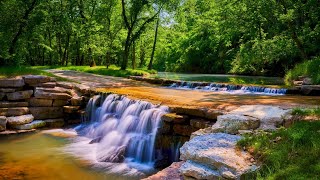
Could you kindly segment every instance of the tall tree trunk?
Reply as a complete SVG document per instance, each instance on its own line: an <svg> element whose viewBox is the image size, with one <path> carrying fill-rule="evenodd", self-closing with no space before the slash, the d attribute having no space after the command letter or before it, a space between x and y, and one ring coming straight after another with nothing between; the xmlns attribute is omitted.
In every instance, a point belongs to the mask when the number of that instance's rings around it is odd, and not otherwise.
<svg viewBox="0 0 320 180"><path fill-rule="evenodd" d="M121 66L121 70L126 70L128 62L129 54L131 37L132 32L131 29L129 29L127 35L126 41L125 44L125 48L123 56L123 60Z"/></svg>
<svg viewBox="0 0 320 180"><path fill-rule="evenodd" d="M136 55L135 43L133 43L132 46L132 60L131 58L132 62L132 69L135 69L136 63L136 57L135 53Z"/></svg>
<svg viewBox="0 0 320 180"><path fill-rule="evenodd" d="M70 37L70 33L67 33L67 37L65 46L64 50L63 57L62 65L66 65L67 67L67 52L69 47Z"/></svg>
<svg viewBox="0 0 320 180"><path fill-rule="evenodd" d="M48 28L48 31L49 45L52 50L52 44L51 33L49 29ZM53 62L52 61L52 52L50 49L49 54L49 63L51 66Z"/></svg>
<svg viewBox="0 0 320 180"><path fill-rule="evenodd" d="M157 38L158 34L158 30L160 18L160 12L158 15L155 31L155 34L153 46L152 52L150 60L148 67L148 70L151 70L153 65L154 53L155 53Z"/></svg>
<svg viewBox="0 0 320 180"><path fill-rule="evenodd" d="M145 62L145 48L143 43L141 40L140 45L140 62L139 67L142 68Z"/></svg>

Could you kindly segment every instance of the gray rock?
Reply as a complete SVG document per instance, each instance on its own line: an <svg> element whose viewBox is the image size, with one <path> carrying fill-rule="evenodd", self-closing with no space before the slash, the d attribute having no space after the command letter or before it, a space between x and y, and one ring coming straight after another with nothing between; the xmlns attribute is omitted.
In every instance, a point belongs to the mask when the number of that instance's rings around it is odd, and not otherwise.
<svg viewBox="0 0 320 180"><path fill-rule="evenodd" d="M12 88L0 88L0 93L11 93L16 91L16 89Z"/></svg>
<svg viewBox="0 0 320 180"><path fill-rule="evenodd" d="M5 131L6 130L7 118L4 116L0 116L0 132L3 131Z"/></svg>
<svg viewBox="0 0 320 180"><path fill-rule="evenodd" d="M201 129L209 127L212 127L213 126L213 122L204 120L205 119L191 119L190 122L191 127L195 128L196 129Z"/></svg>
<svg viewBox="0 0 320 180"><path fill-rule="evenodd" d="M0 108L4 108L17 107L27 107L29 105L28 102L14 102L0 101Z"/></svg>
<svg viewBox="0 0 320 180"><path fill-rule="evenodd" d="M312 84L312 79L310 78L304 78L302 84L303 85L312 85L313 83Z"/></svg>
<svg viewBox="0 0 320 180"><path fill-rule="evenodd" d="M29 103L31 107L48 107L52 106L53 102L53 100L51 99L42 99L32 98L28 100Z"/></svg>
<svg viewBox="0 0 320 180"><path fill-rule="evenodd" d="M12 101L16 100L20 100L29 99L33 93L33 90L28 90L24 91L19 91L11 93L8 93L7 96L8 100Z"/></svg>
<svg viewBox="0 0 320 180"><path fill-rule="evenodd" d="M223 132L231 134L237 134L238 132L238 130L253 130L259 128L260 124L260 120L257 118L249 116L245 116L240 114L228 114L219 116L218 117L216 124L211 128L215 129L215 132L220 131L218 130L223 129Z"/></svg>
<svg viewBox="0 0 320 180"><path fill-rule="evenodd" d="M6 78L0 79L0 87L8 88L13 87L15 88L16 86L16 88L23 87L25 84L24 80L20 77L15 77L17 78Z"/></svg>
<svg viewBox="0 0 320 180"><path fill-rule="evenodd" d="M28 115L24 115L18 116L7 117L8 125L12 127L13 126L26 124L32 122L34 119L33 115L29 114Z"/></svg>
<svg viewBox="0 0 320 180"><path fill-rule="evenodd" d="M49 82L51 80L50 77L46 76L34 75L25 75L27 76L23 76L23 78L26 84L32 85L36 84Z"/></svg>
<svg viewBox="0 0 320 180"><path fill-rule="evenodd" d="M43 99L55 99L66 100L71 98L71 95L70 95L66 93L55 93L47 92L40 90L36 90L34 96L36 97L34 98Z"/></svg>
<svg viewBox="0 0 320 180"><path fill-rule="evenodd" d="M39 87L35 87L35 91L39 90L40 91L51 93L64 93L71 94L71 90L69 89L67 89L59 87L49 88Z"/></svg>
<svg viewBox="0 0 320 180"><path fill-rule="evenodd" d="M251 162L252 156L244 151L236 149L236 142L242 138L239 136L222 133L211 133L207 134L193 137L190 141L185 143L180 149L181 154L180 159L187 162L180 168L181 172L184 176L190 176L194 178L203 179L215 179L231 177L236 177L232 179L239 179L244 176L248 173L256 170L257 166Z"/></svg>
<svg viewBox="0 0 320 180"><path fill-rule="evenodd" d="M301 88L301 90L300 90L303 95L320 95L320 85L302 85Z"/></svg>
<svg viewBox="0 0 320 180"><path fill-rule="evenodd" d="M28 130L40 128L46 126L46 122L40 120L36 120L32 122L27 124L19 125L13 125L12 128L20 130Z"/></svg>
<svg viewBox="0 0 320 180"><path fill-rule="evenodd" d="M36 119L51 119L60 118L64 116L63 109L62 107L29 107L30 111L35 118Z"/></svg>
<svg viewBox="0 0 320 180"><path fill-rule="evenodd" d="M30 84L30 86L35 87L52 88L56 87L56 82L46 82L46 83L32 84Z"/></svg>
<svg viewBox="0 0 320 180"><path fill-rule="evenodd" d="M29 113L29 108L25 107L17 107L13 108L0 108L0 116L17 116L24 115Z"/></svg>

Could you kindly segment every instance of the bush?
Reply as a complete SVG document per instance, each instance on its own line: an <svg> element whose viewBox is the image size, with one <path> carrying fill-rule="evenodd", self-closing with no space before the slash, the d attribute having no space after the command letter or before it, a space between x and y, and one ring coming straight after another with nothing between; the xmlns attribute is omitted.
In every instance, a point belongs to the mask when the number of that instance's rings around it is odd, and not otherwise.
<svg viewBox="0 0 320 180"><path fill-rule="evenodd" d="M292 85L294 80L296 80L300 77L298 76L309 77L312 79L313 84L320 84L320 57L317 57L313 59L296 65L295 67L287 72L285 77L285 81L287 85Z"/></svg>

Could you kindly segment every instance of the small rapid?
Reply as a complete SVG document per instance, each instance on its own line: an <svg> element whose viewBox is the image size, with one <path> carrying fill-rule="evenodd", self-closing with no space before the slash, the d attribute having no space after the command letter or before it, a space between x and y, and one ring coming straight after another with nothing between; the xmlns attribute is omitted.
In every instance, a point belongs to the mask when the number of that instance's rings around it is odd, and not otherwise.
<svg viewBox="0 0 320 180"><path fill-rule="evenodd" d="M276 95L283 95L287 93L287 89L283 88L273 88L258 86L254 86L234 85L230 84L210 83L203 83L191 82L187 82L181 81L183 82L177 82L170 85L169 88L181 89L192 90L215 91L213 92L224 92L234 94L255 94Z"/></svg>
<svg viewBox="0 0 320 180"><path fill-rule="evenodd" d="M157 132L160 125L161 116L168 112L168 107L159 105L155 105L145 101L130 99L124 96L112 94L103 94L92 97L89 101L86 108L86 116L82 117L83 123L75 128L79 136L73 143L66 147L66 151L78 157L89 161L95 166L112 173L120 173L123 175L139 175L152 171L154 163L156 159L156 154L154 145Z"/></svg>

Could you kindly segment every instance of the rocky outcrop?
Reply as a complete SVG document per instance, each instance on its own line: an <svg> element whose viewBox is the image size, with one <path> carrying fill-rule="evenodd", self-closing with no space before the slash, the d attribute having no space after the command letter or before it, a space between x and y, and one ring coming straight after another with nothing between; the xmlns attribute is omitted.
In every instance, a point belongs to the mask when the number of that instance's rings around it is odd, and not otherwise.
<svg viewBox="0 0 320 180"><path fill-rule="evenodd" d="M0 116L17 116L24 115L29 113L29 108L25 107L18 107L14 108L0 108Z"/></svg>
<svg viewBox="0 0 320 180"><path fill-rule="evenodd" d="M175 162L170 165L170 166L147 178L143 179L144 180L182 180L184 179L180 172L179 173L179 169L184 162Z"/></svg>
<svg viewBox="0 0 320 180"><path fill-rule="evenodd" d="M22 77L17 77L15 78L11 78L1 79L0 77L0 85L1 89L2 87L7 88L19 88L24 86L25 84L25 83Z"/></svg>
<svg viewBox="0 0 320 180"><path fill-rule="evenodd" d="M34 115L35 119L47 119L62 118L64 116L63 109L62 107L30 107L30 112Z"/></svg>
<svg viewBox="0 0 320 180"><path fill-rule="evenodd" d="M20 100L29 99L33 93L33 90L27 90L25 91L19 91L11 93L7 93L6 95L8 100L11 101Z"/></svg>
<svg viewBox="0 0 320 180"><path fill-rule="evenodd" d="M0 132L3 131L5 131L6 130L7 118L4 116L0 116Z"/></svg>
<svg viewBox="0 0 320 180"><path fill-rule="evenodd" d="M211 133L200 136L195 137L188 142L185 143L180 149L181 154L180 159L186 162L181 166L180 171L187 179L189 177L197 179L237 179L244 178L246 174L256 170L257 168L250 154L236 148L236 143L241 137L236 135L232 135L223 133Z"/></svg>
<svg viewBox="0 0 320 180"><path fill-rule="evenodd" d="M21 125L29 123L33 121L34 120L34 116L31 114L28 115L16 116L11 117L7 117L7 121L9 122L7 122L9 126L13 127L17 125Z"/></svg>

